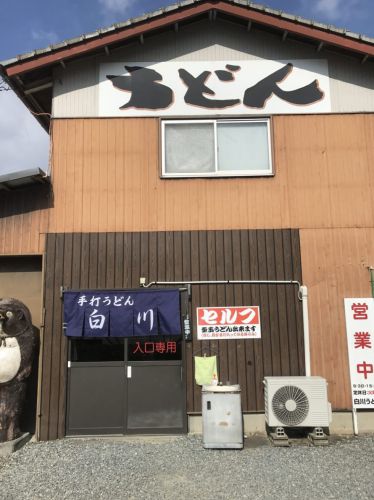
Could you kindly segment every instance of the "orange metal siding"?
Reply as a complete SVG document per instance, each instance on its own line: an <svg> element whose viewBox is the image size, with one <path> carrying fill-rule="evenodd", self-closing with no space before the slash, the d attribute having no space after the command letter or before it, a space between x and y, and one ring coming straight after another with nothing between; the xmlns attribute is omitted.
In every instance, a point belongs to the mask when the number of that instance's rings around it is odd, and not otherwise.
<svg viewBox="0 0 374 500"><path fill-rule="evenodd" d="M207 229L373 227L374 216L374 171L371 167L374 163L374 115L314 115L310 116L281 116L273 118L275 169L277 174L270 178L209 179L159 179L159 128L157 119L101 119L55 120L53 128L53 207L48 210L46 204L36 203L37 192L28 190L2 194L0 226L1 235L0 254L40 253L44 248L44 232L82 232L182 230ZM48 228L48 212L50 212L50 223Z"/></svg>
<svg viewBox="0 0 374 500"><path fill-rule="evenodd" d="M194 179L159 179L159 124L157 119L100 119L54 120L54 152L53 159L55 208L52 213L50 232L190 230L203 229L358 227L371 227L374 214L374 203L372 195L374 184L374 174L370 167L374 158L374 115L314 115L310 116L281 116L273 118L275 176L270 178Z"/></svg>
<svg viewBox="0 0 374 500"><path fill-rule="evenodd" d="M374 115L312 115L308 116L281 116L273 118L275 176L270 178L206 179L159 179L159 125L157 119L97 119L55 120L53 128L53 208L33 202L29 190L2 195L0 226L1 233L0 254L40 253L44 248L44 232L78 232L137 231L215 229L373 227L374 203L372 195L374 184L374 171L370 167L374 162ZM48 227L48 211L51 221Z"/></svg>
<svg viewBox="0 0 374 500"><path fill-rule="evenodd" d="M372 166L374 157L374 115L324 115L326 116L294 117L279 117L275 119L275 136L276 160L280 177L286 177L285 187L291 227L309 228L330 227L373 227L374 203L373 197L374 177Z"/></svg>
<svg viewBox="0 0 374 500"><path fill-rule="evenodd" d="M343 409L352 407L349 384L349 373L343 298L348 297L371 297L370 277L367 265L374 265L374 228L349 229L340 228L338 229L310 229L300 231L300 238L302 262L303 282L308 287L309 295L309 312L311 351L311 362L312 374L323 376L329 381L329 395L334 407Z"/></svg>

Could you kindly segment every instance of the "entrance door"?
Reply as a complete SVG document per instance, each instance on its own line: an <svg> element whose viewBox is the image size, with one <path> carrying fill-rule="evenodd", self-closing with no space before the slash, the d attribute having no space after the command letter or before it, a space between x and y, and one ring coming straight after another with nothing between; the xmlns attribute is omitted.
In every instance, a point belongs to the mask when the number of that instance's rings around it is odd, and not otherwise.
<svg viewBox="0 0 374 500"><path fill-rule="evenodd" d="M128 340L127 345L127 414L126 427L127 433L181 433L186 432L186 419L184 377L182 360L183 356L183 345L181 340L147 340Z"/></svg>
<svg viewBox="0 0 374 500"><path fill-rule="evenodd" d="M67 412L66 425L66 434L68 435L122 434L124 430L125 408L125 387L124 338L104 338L76 339L69 341L70 360L68 366Z"/></svg>
<svg viewBox="0 0 374 500"><path fill-rule="evenodd" d="M185 383L183 373L183 347L181 339L155 341L150 339L132 340L108 337L91 339L70 339L70 355L68 379L66 431L67 435L86 435L144 433L164 434L169 433L183 433L187 431L187 421L185 405Z"/></svg>

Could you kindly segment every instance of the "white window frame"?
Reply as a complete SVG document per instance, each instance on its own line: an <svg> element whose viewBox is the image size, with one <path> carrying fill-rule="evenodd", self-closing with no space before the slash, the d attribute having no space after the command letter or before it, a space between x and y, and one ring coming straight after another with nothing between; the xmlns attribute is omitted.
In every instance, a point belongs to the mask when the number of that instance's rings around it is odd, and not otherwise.
<svg viewBox="0 0 374 500"><path fill-rule="evenodd" d="M272 144L271 135L271 123L270 118L239 119L230 118L226 119L212 119L172 120L161 120L161 139L162 161L162 169L161 176L164 178L169 178L218 177L256 177L273 176ZM234 170L226 171L218 170L217 124L224 123L241 123L239 122L250 123L267 123L267 139L269 159L269 169L265 170ZM209 123L213 124L214 130L214 146L215 170L214 172L178 173L170 173L166 172L165 127L169 124L192 124L194 123L198 124L205 123Z"/></svg>

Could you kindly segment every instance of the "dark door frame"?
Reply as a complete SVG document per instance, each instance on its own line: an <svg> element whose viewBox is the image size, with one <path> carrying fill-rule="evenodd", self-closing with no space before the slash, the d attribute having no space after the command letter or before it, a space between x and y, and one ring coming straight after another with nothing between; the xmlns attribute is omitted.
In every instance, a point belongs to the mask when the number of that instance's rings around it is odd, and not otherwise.
<svg viewBox="0 0 374 500"><path fill-rule="evenodd" d="M69 338L68 345L67 377L65 428L65 436L71 436L94 435L106 435L111 434L110 430L104 430L99 434L71 432L69 428L71 381L71 369L78 367L123 367L123 374L121 382L123 385L123 425L121 434L116 433L112 435L149 434L180 434L187 433L188 429L187 407L186 366L186 352L185 341L182 336L181 340L182 354L182 360L172 361L128 361L128 339L124 338L124 361L97 361L87 362L71 361L71 342ZM183 423L181 428L170 428L142 429L136 430L128 429L128 391L127 368L130 367L153 366L181 366L182 402L182 411ZM128 338L133 340L133 337Z"/></svg>

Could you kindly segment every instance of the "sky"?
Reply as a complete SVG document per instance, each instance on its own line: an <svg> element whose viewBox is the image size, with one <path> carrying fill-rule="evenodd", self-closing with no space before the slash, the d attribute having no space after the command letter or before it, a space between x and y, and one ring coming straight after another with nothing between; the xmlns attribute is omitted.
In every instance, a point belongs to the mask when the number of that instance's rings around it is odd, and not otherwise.
<svg viewBox="0 0 374 500"><path fill-rule="evenodd" d="M1 0L0 27L0 62L18 55L96 30L176 2L165 0ZM48 168L48 157L49 137L36 120L12 92L2 90L0 84L0 175L19 170L39 167L46 172ZM374 38L374 0L267 0L263 2L256 0L256 3L262 3L270 7L296 15L345 28Z"/></svg>

